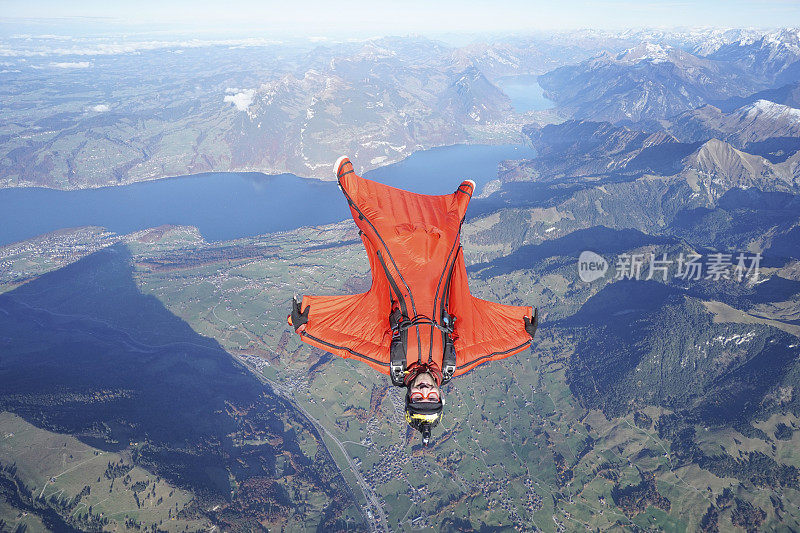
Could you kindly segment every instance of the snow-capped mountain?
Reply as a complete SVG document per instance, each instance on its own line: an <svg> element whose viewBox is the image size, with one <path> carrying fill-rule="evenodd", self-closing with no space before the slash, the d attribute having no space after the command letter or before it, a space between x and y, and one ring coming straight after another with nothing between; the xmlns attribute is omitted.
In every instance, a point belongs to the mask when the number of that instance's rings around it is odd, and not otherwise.
<svg viewBox="0 0 800 533"><path fill-rule="evenodd" d="M718 100L758 90L749 79L728 64L696 56L675 47L651 43L642 43L615 55L605 53L576 65L559 68L540 77L540 82L547 95L575 117L616 122L632 122L665 118L702 105L710 100Z"/></svg>
<svg viewBox="0 0 800 533"><path fill-rule="evenodd" d="M729 189L756 187L763 191L779 191L797 193L800 189L800 151L796 150L779 162L774 162L760 155L741 150L722 140L712 137L696 142L684 142L665 132L651 133L614 125L607 122L577 121L573 120L556 125L525 129L539 155L536 159L514 162L506 162L502 176L503 181L544 181L563 180L567 182L579 179L581 184L605 180L613 182L634 180L647 176L674 176L689 184L693 190L702 191L711 204ZM752 109L742 114L765 111Z"/></svg>
<svg viewBox="0 0 800 533"><path fill-rule="evenodd" d="M606 122L570 120L560 124L526 128L525 132L538 152L538 158L517 164L515 172L505 172L504 180L550 179L565 176L596 176L624 172L628 173L649 171L664 174L677 173L676 162L690 153L695 148L682 142L665 132L651 133L619 126Z"/></svg>
<svg viewBox="0 0 800 533"><path fill-rule="evenodd" d="M736 97L720 102L713 104L723 111L729 112L760 100L765 100L795 108L800 109L800 83L799 81L773 89L768 89L743 97Z"/></svg>
<svg viewBox="0 0 800 533"><path fill-rule="evenodd" d="M614 57L612 61L621 64L626 64L630 65L635 64L641 61L645 61L653 63L670 62L676 63L681 62L691 62L697 59L694 56L674 47L650 42L644 42L636 46L625 50Z"/></svg>
<svg viewBox="0 0 800 533"><path fill-rule="evenodd" d="M800 80L800 28L785 28L767 33L756 39L744 39L719 47L709 58L734 63L744 71L763 80L771 85L783 85Z"/></svg>
<svg viewBox="0 0 800 533"><path fill-rule="evenodd" d="M758 100L729 113L725 113L713 106L705 106L679 115L670 121L667 128L673 135L686 142L699 141L715 137L730 143L739 148L743 148L750 143L754 143L777 137L800 137L800 110L765 100Z"/></svg>

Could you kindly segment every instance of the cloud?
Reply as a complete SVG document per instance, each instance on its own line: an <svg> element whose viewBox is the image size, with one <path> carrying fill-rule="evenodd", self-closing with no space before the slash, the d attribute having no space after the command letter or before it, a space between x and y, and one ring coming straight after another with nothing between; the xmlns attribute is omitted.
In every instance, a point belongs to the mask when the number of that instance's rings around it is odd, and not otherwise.
<svg viewBox="0 0 800 533"><path fill-rule="evenodd" d="M93 65L91 62L54 62L49 65L53 67L68 69L69 68L87 68Z"/></svg>
<svg viewBox="0 0 800 533"><path fill-rule="evenodd" d="M109 111L110 107L106 104L97 104L99 105L92 106L90 109L95 112L105 112Z"/></svg>
<svg viewBox="0 0 800 533"><path fill-rule="evenodd" d="M20 39L29 40L36 39L59 40L71 40L72 36L67 35L45 34L40 34L36 35L32 34L15 34L10 36L11 39Z"/></svg>
<svg viewBox="0 0 800 533"><path fill-rule="evenodd" d="M237 110L242 111L246 110L251 104L253 100L255 92L255 89L247 89L234 95L227 94L224 98L224 102L228 102L232 103L236 106Z"/></svg>
<svg viewBox="0 0 800 533"><path fill-rule="evenodd" d="M12 46L0 42L0 57L41 57L65 55L93 56L106 55L131 54L152 50L158 50L166 48L179 49L190 49L215 46L256 47L265 47L281 44L281 41L271 39L259 38L229 39L210 39L154 40L116 42L101 38L75 38L58 41L37 38L26 40L15 41ZM170 50L179 54L180 50Z"/></svg>

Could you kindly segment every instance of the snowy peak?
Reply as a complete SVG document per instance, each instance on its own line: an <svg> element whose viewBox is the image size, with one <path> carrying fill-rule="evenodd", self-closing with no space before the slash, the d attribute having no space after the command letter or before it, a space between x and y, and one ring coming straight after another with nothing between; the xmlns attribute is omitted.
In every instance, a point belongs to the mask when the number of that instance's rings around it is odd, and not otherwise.
<svg viewBox="0 0 800 533"><path fill-rule="evenodd" d="M557 104L571 112L573 117L594 120L606 120L616 123L628 123L643 120L661 120L698 107L710 101L725 100L745 91L756 89L750 76L729 64L695 56L672 46L645 42L616 55L603 54L576 65L568 65L549 72L538 78L540 84Z"/></svg>
<svg viewBox="0 0 800 533"><path fill-rule="evenodd" d="M800 121L800 109L796 109L788 106L769 101L769 100L760 99L753 103L745 106L734 112L737 115L751 119L760 118L774 120L785 120L795 122Z"/></svg>
<svg viewBox="0 0 800 533"><path fill-rule="evenodd" d="M776 49L781 49L793 52L800 55L800 28L783 28L766 34L761 40L760 43L762 47L768 47Z"/></svg>
<svg viewBox="0 0 800 533"><path fill-rule="evenodd" d="M661 43L643 42L618 54L613 60L613 62L624 65L634 65L644 62L652 64L667 63L672 63L684 68L712 68L712 63L704 58L694 55L680 48Z"/></svg>
<svg viewBox="0 0 800 533"><path fill-rule="evenodd" d="M790 28L777 30L767 33L755 40L743 39L721 47L709 57L720 60L732 62L747 72L763 78L771 84L776 83L781 84L790 83L796 81L797 71L797 63L800 59L800 29Z"/></svg>
<svg viewBox="0 0 800 533"><path fill-rule="evenodd" d="M689 45L692 53L699 56L707 56L719 50L721 47L735 43L742 45L749 45L761 38L763 33L756 30L733 28L714 28L705 30L693 31L683 35L682 41Z"/></svg>
<svg viewBox="0 0 800 533"><path fill-rule="evenodd" d="M708 105L683 113L663 123L665 128L683 142L701 142L713 138L722 140L736 148L765 157L773 163L781 162L796 152L800 146L800 110L764 99L760 99L725 114L718 108Z"/></svg>
<svg viewBox="0 0 800 533"><path fill-rule="evenodd" d="M670 61L674 62L677 59L681 59L681 51L670 46L648 42L644 42L632 48L627 49L616 56L616 61L623 63L633 64L642 61L647 61L653 63L658 63Z"/></svg>

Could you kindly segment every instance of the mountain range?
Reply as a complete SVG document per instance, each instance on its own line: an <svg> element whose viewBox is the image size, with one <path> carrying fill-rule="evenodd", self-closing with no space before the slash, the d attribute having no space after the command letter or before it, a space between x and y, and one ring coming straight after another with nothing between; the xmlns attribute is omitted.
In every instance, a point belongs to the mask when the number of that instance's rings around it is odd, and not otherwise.
<svg viewBox="0 0 800 533"><path fill-rule="evenodd" d="M455 49L425 38L384 38L362 42L321 44L308 48L276 44L242 49L213 46L173 50L158 49L84 61L52 63L34 56L3 75L5 97L10 104L0 131L0 186L40 186L68 189L113 185L211 171L259 171L271 174L290 172L301 176L329 178L327 168L343 151L359 158L365 170L400 160L419 149L459 143L519 141L520 116L512 111L510 100L488 77L516 72L535 73L560 60L556 51L546 55L531 49L519 49L503 44ZM58 88L58 98L51 97L51 84ZM93 89L83 92L90 79Z"/></svg>
<svg viewBox="0 0 800 533"><path fill-rule="evenodd" d="M100 56L76 49L14 51L2 75L7 108L0 130L0 186L41 186L68 189L110 185L211 171L256 171L328 178L324 165L344 152L358 156L366 170L402 159L415 150L456 143L519 142L522 124L544 124L571 118L609 121L652 131L663 129L657 122L710 104L728 112L760 99L791 106L798 62L797 29L771 32L744 30L573 32L496 39L458 47L420 37L388 37L358 42L262 43L241 47L179 43L145 47L134 54L108 52L106 43ZM518 113L496 84L500 77L539 74L539 82L558 107L549 113ZM59 52L58 62L46 55Z"/></svg>
<svg viewBox="0 0 800 533"><path fill-rule="evenodd" d="M528 49L540 40L516 38L458 48L414 37L274 50L275 72L266 70L255 52L214 51L190 103L176 77L159 70L142 76L155 93L132 93L126 109L54 113L48 105L33 127L18 120L3 130L5 185L89 186L108 183L108 166L121 184L187 166L185 143L193 146L196 168L283 168L316 172L335 150L349 149L363 167L380 166L422 146L518 136L537 150L536 158L504 161L484 194L473 198L461 231L470 289L480 299L538 306L542 321L532 350L479 368L446 386L447 411L428 448L403 421L403 394L370 369L301 344L285 323L293 294L350 294L368 289L371 269L351 221L223 242L206 242L194 227L164 226L119 236L95 227L69 230L0 248L0 377L0 394L0 524L31 519L64 528L285 530L603 530L748 531L800 529L800 207L796 31L647 32L585 32L554 36L539 50ZM536 73L559 107L545 114L518 113L496 83L498 76ZM591 282L579 276L583 252L593 252L608 270ZM11 115L25 117L31 101L54 89L45 86L11 100ZM120 60L123 66L163 63L170 51ZM210 57L201 49L169 60L176 70ZM120 96L112 77L98 79L109 95ZM74 162L85 160L94 173L88 182ZM75 92L87 73L65 74ZM236 56L248 66L223 72Z"/></svg>
<svg viewBox="0 0 800 533"><path fill-rule="evenodd" d="M696 56L678 48L650 43L643 43L618 54L605 53L577 64L558 68L540 77L540 83L550 98L554 100L572 116L585 119L633 122L663 118L694 108L713 100L720 100L756 91L764 87L729 63Z"/></svg>

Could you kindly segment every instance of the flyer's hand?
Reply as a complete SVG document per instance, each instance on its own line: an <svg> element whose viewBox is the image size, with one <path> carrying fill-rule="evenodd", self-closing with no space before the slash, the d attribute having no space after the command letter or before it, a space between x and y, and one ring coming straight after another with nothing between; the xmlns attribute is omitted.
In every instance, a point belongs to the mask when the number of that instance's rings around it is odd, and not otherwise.
<svg viewBox="0 0 800 533"><path fill-rule="evenodd" d="M292 304L292 311L288 318L292 327L293 327L296 333L298 329L305 325L308 321L308 315L310 310L310 306L306 306L305 310L301 312L301 301L298 301L297 297L294 297Z"/></svg>
<svg viewBox="0 0 800 533"><path fill-rule="evenodd" d="M533 339L538 326L538 308L533 311L535 312L531 320L528 316L523 317L525 325L526 332L530 335L531 339Z"/></svg>

